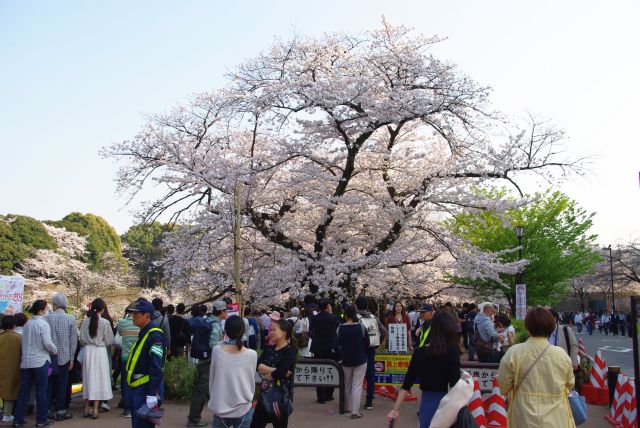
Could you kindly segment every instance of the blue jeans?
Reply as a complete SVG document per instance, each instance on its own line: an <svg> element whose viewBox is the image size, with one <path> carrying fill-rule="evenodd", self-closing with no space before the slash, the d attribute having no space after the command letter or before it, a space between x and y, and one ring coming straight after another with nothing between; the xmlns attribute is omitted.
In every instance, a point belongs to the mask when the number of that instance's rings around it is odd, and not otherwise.
<svg viewBox="0 0 640 428"><path fill-rule="evenodd" d="M373 401L375 388L375 360L376 348L370 346L367 350L367 365L366 369L365 378L367 382L366 401L367 403L371 403Z"/></svg>
<svg viewBox="0 0 640 428"><path fill-rule="evenodd" d="M49 363L48 361L42 366L37 368L23 369L20 370L20 387L14 413L14 423L19 424L25 423L24 419L26 406L29 399L31 386L35 385L36 390L37 410L37 424L47 423L48 417L48 410L49 404L47 395L48 387L48 373Z"/></svg>
<svg viewBox="0 0 640 428"><path fill-rule="evenodd" d="M446 394L446 392L438 392L422 391L421 401L419 414L420 428L428 428L430 425L433 417L442 399Z"/></svg>
<svg viewBox="0 0 640 428"><path fill-rule="evenodd" d="M222 418L214 415L212 424L212 428L249 428L251 424L253 413L253 408L250 409L244 416L236 418Z"/></svg>
<svg viewBox="0 0 640 428"><path fill-rule="evenodd" d="M146 404L146 392L145 385L141 385L143 386L128 389L130 390L129 399L129 408L131 409L132 415L131 422L132 420L132 428L154 428L155 425L148 421L144 419L140 418L136 415L136 411L141 407Z"/></svg>
<svg viewBox="0 0 640 428"><path fill-rule="evenodd" d="M66 400L68 383L69 373L69 361L66 364L58 365L58 369L57 374L53 374L49 377L48 388L48 403L50 407L53 402L55 388L55 408L58 413L64 413L66 409Z"/></svg>

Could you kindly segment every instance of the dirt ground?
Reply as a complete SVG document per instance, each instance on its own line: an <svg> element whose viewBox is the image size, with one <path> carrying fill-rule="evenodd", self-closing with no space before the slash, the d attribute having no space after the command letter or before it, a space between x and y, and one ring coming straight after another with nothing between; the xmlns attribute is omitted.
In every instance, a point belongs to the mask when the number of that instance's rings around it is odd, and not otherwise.
<svg viewBox="0 0 640 428"><path fill-rule="evenodd" d="M315 402L315 390L311 388L298 388L295 392L295 411L290 419L289 428L327 428L338 427L361 428L386 427L385 421L387 412L391 409L393 402L389 399L380 396L374 400L374 410L370 411L361 410L365 417L360 419L352 420L346 415L339 415L337 391L335 401L322 405ZM113 408L110 412L101 413L98 420L82 419L82 404L80 399L73 399L71 409L74 414L74 419L67 421L54 423L55 427L66 428L89 428L94 427L123 428L131 426L131 421L120 416L121 410L115 407L120 397L118 392L110 403ZM165 408L165 417L162 427L186 427L188 404L166 403ZM401 410L401 415L396 425L397 428L416 428L418 423L417 413L420 402L405 402ZM606 407L589 405L588 410L589 420L581 428L605 427L610 426L603 418L607 411ZM203 412L203 419L210 423L212 418L211 412L206 408ZM27 419L29 426L35 425L35 418L32 416ZM11 425L0 423L2 427Z"/></svg>

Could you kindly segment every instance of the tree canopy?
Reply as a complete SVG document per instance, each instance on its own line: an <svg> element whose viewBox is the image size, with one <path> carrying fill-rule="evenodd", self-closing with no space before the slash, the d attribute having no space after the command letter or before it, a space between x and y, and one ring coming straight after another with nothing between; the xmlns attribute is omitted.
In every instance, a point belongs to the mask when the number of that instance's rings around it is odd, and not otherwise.
<svg viewBox="0 0 640 428"><path fill-rule="evenodd" d="M489 89L476 83L449 62L435 58L428 50L440 40L413 34L410 29L383 23L381 28L362 34L328 34L320 38L299 37L279 43L230 71L228 84L221 89L200 94L166 114L152 116L135 137L106 149L104 153L126 161L118 173L119 190L136 194L151 183L164 193L146 205L141 215L150 222L166 214L172 223L182 219L190 224L168 239L168 268L176 286L186 285L210 293L233 285L233 237L235 200L239 195L242 233L242 280L249 296L278 300L284 293L352 295L366 286L369 294L427 294L441 290L443 273L455 269L478 278L497 278L497 273L515 269L493 255L478 252L442 226L443 217L457 214L470 207L496 206L472 191L480 183L503 181L514 184L521 173L548 173L552 168L564 173L580 168L578 163L557 157L563 132L534 120L525 126L509 123L488 104Z"/></svg>
<svg viewBox="0 0 640 428"><path fill-rule="evenodd" d="M47 232L44 226L39 221L27 216L9 214L5 216L0 216L0 274L10 274L15 268L18 263L26 258L36 249L56 249L56 242Z"/></svg>
<svg viewBox="0 0 640 428"><path fill-rule="evenodd" d="M151 287L159 285L158 280L162 278L162 270L160 266L163 256L163 252L162 243L164 234L173 229L171 226L154 221L155 222L135 225L129 228L127 232L122 236L122 241L126 246L124 252L125 257L130 261L140 277L141 285L145 287Z"/></svg>
<svg viewBox="0 0 640 428"><path fill-rule="evenodd" d="M106 253L110 253L122 259L121 239L112 226L103 218L93 214L85 214L74 212L64 217L63 220L47 222L55 227L62 227L87 238L87 253L86 257L92 269L99 270L101 266L101 261Z"/></svg>
<svg viewBox="0 0 640 428"><path fill-rule="evenodd" d="M492 210L474 210L460 214L447 222L448 227L456 234L484 251L500 254L500 258L506 262L515 262L518 258L518 241L514 231L514 225L524 225L524 235L522 241L522 256L527 262L523 269L523 279L527 286L527 305L554 305L567 296L571 287L571 279L590 272L602 259L594 245L597 236L589 232L594 214L588 213L578 206L576 202L560 192L548 192L532 196L533 201L520 207L508 209L503 213ZM501 274L499 281L459 277L452 279L463 284L473 285L478 295L485 297L494 296L504 297L509 303L512 309L515 310L515 279L513 274ZM488 190L478 193L497 201L505 197L505 191Z"/></svg>

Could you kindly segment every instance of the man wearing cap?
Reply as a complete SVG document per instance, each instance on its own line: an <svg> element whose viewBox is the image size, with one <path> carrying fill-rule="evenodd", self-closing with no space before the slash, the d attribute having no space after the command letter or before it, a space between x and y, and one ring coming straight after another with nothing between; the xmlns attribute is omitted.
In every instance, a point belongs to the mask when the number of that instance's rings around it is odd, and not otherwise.
<svg viewBox="0 0 640 428"><path fill-rule="evenodd" d="M69 376L69 372L73 367L73 362L78 340L78 332L76 324L76 320L73 315L67 314L65 310L69 302L63 293L58 293L53 296L52 301L53 311L45 317L51 329L51 338L58 351L57 357L52 362L52 374L48 380L48 398L50 405L55 394L56 421L71 419L73 416L66 408L66 400Z"/></svg>
<svg viewBox="0 0 640 428"><path fill-rule="evenodd" d="M419 320L420 326L416 330L416 335L418 339L418 347L424 347L429 341L430 327L431 320L433 316L433 305L429 304L423 304L419 310L420 316Z"/></svg>
<svg viewBox="0 0 640 428"><path fill-rule="evenodd" d="M138 339L131 349L126 365L127 384L130 388L129 401L128 405L132 413L132 428L153 428L154 424L137 415L137 411L145 405L150 409L157 408L163 376L164 357L166 350L163 331L152 324L152 317L155 309L151 303L144 299L140 299L127 307L127 311L131 313L134 325L140 328Z"/></svg>
<svg viewBox="0 0 640 428"><path fill-rule="evenodd" d="M187 427L203 427L208 426L208 423L202 420L201 415L204 407L210 400L209 387L210 357L210 351L207 358L198 361L196 379L192 396L188 418ZM209 342L209 348L212 349L216 346L223 340L224 334L222 326L222 321L227 318L227 303L220 300L213 303L211 315L206 320L211 326L211 330Z"/></svg>

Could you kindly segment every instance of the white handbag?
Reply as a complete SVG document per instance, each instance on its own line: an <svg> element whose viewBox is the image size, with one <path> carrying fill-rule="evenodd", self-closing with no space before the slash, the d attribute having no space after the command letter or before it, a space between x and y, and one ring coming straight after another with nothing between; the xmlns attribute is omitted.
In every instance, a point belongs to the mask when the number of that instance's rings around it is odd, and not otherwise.
<svg viewBox="0 0 640 428"><path fill-rule="evenodd" d="M467 371L461 371L460 379L456 383L442 399L431 421L430 428L449 428L456 423L459 411L467 405L473 393L474 387L473 377Z"/></svg>

